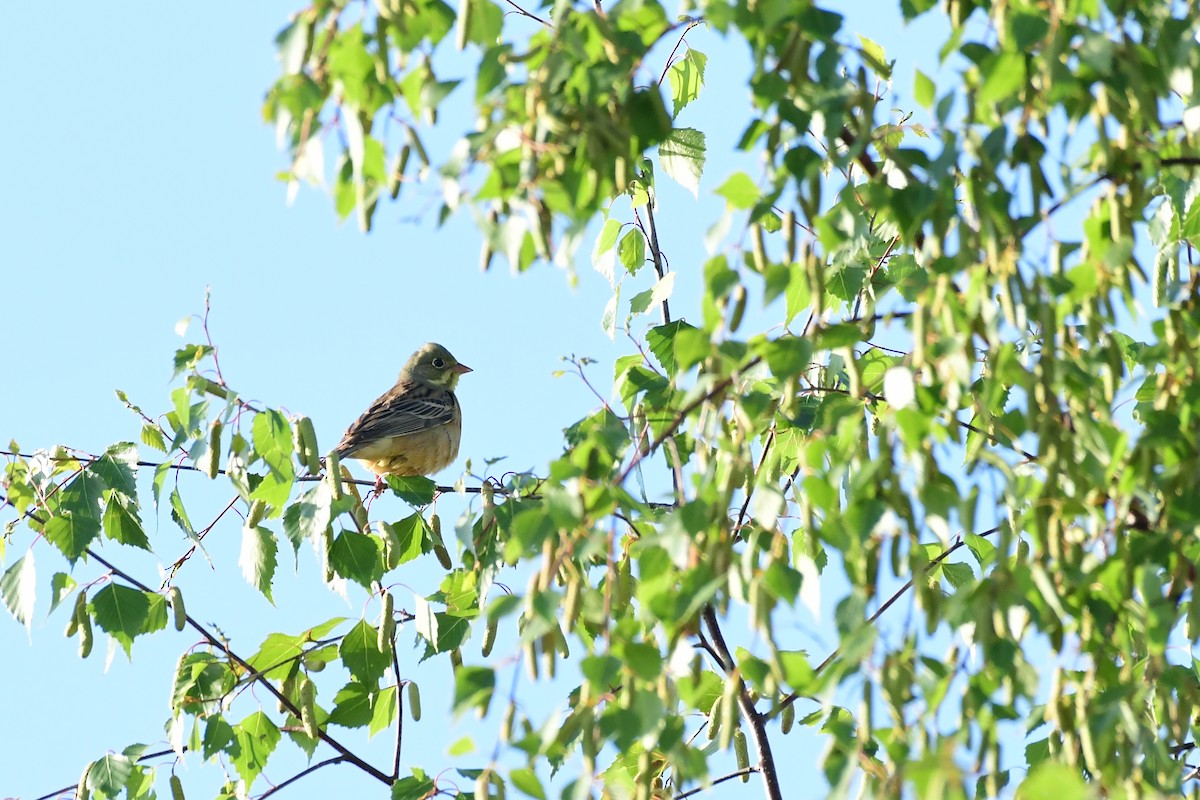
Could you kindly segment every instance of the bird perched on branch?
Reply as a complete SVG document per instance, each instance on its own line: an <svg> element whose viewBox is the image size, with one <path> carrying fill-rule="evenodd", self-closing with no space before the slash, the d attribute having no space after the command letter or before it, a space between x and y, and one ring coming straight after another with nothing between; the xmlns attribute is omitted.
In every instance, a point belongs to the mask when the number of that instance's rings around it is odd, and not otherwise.
<svg viewBox="0 0 1200 800"><path fill-rule="evenodd" d="M406 362L394 386L376 400L348 429L335 449L340 458L353 457L378 477L377 488L381 488L384 475L409 476L428 475L447 467L458 455L461 432L461 409L453 392L460 376L473 370L459 362L444 346L430 342L417 350Z"/></svg>

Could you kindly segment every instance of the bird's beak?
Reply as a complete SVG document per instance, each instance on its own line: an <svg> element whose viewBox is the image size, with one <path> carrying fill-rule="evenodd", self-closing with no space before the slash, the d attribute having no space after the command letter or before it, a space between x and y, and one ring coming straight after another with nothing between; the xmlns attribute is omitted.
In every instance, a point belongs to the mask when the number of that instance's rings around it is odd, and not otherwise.
<svg viewBox="0 0 1200 800"><path fill-rule="evenodd" d="M453 366L453 372L459 375L465 374L473 371L472 368L460 363Z"/></svg>

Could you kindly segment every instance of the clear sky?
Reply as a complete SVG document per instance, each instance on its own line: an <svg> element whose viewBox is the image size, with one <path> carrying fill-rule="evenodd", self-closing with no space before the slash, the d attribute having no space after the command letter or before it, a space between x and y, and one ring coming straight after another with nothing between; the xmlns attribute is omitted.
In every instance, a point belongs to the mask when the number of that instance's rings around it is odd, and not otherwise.
<svg viewBox="0 0 1200 800"><path fill-rule="evenodd" d="M0 437L29 451L61 443L91 451L138 437L139 423L113 396L118 387L152 414L167 410L176 321L202 310L206 286L212 291L211 327L226 380L247 398L311 415L326 449L375 396L390 386L403 359L424 341L439 341L475 370L459 386L466 419L460 461L439 476L451 484L471 458L479 474L485 458L508 457L494 471L540 469L562 451L561 430L598 404L578 379L553 376L570 354L600 359L589 375L603 393L611 384L611 358L633 351L627 340L608 341L598 324L610 287L588 264L591 238L580 248L575 289L562 268L541 265L516 278L499 258L489 273L478 271L479 237L465 214L436 229L436 185L417 189L430 202L380 208L369 237L336 220L329 196L306 186L290 208L275 174L288 166L260 112L263 94L278 74L272 38L299 3L271 0L221 8L199 4L72 4L50 12L37 4L9 4L0 31L0 92L9 122L0 128L0 288L4 311L4 385L0 395ZM103 635L90 659L80 662L62 610L45 622L50 574L62 568L47 547L37 547L40 601L31 641L12 619L0 619L0 739L0 797L34 798L75 781L82 766L108 749L162 740L172 663L193 641L180 633L137 640L132 664L118 653L106 670ZM283 551L274 609L244 582L236 565L240 531L230 524L210 540L216 570L196 558L179 579L194 614L214 622L247 654L271 631L295 632L322 618L363 614L361 594L346 601L319 587L310 553L302 552L297 580ZM681 316L695 318L704 229L721 208L710 192L735 165L728 152L743 126L722 124L746 108L745 50L700 29L690 42L710 55L708 87L686 123L709 131L709 162L698 201L675 186L661 186L663 245L680 274L673 306ZM890 8L861 22L896 57L935 72L933 48L921 49L921 29L905 32ZM340 786L378 796L375 783L339 766L286 790L288 798L323 797ZM229 499L195 475L180 480L195 520L213 515ZM445 742L409 737L411 760L447 763L445 747L477 725L468 719ZM164 512L147 525L165 560L183 553L184 538ZM154 586L159 580L157 560L119 550L119 564ZM438 672L416 672L426 691L426 709L448 708ZM437 574L393 575L423 595L436 588ZM821 796L824 789L793 774L791 797ZM23 554L31 538L22 530L7 549L5 566ZM291 776L300 761L272 763L266 773L276 782ZM799 634L818 657L828 649L818 631ZM103 574L97 564L78 564L73 575L82 582ZM622 292L626 298L649 286L648 270ZM396 499L383 512L398 518L409 512ZM449 520L463 507L451 497L442 509ZM378 762L387 760L387 743L373 742ZM911 66L899 68L898 86L911 82ZM644 317L633 324L639 333L658 319ZM714 796L740 796L740 786Z"/></svg>

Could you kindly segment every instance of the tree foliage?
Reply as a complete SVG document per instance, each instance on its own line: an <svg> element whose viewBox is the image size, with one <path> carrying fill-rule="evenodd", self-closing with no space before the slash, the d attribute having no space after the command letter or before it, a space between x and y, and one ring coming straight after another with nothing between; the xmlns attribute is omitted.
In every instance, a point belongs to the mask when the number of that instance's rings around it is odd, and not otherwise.
<svg viewBox="0 0 1200 800"><path fill-rule="evenodd" d="M3 571L3 603L28 626L40 584L87 656L97 628L130 653L137 638L188 625L204 639L177 662L170 728L173 754L232 765L223 797L270 794L255 780L278 747L300 748L316 767L349 762L401 799L470 793L571 797L680 797L733 776L758 780L766 797L795 796L807 787L779 785L790 731L809 728L820 747L809 767L840 795L990 796L1017 786L1024 796L1173 794L1196 787L1192 755L1200 676L1190 652L1200 630L1193 590L1200 547L1198 343L1200 339L1200 274L1190 261L1200 222L1195 187L1200 17L1192 4L1109 0L901 1L904 19L938 15L943 77L914 72L912 98L889 95L893 71L913 71L813 1L698 0L673 18L657 0L521 7L508 0L376 0L374 7L319 0L297 13L277 38L283 71L263 107L291 153L288 182L319 181L332 147L335 212L369 230L382 203L406 200L405 184L436 182L442 218L467 210L479 221L485 268L498 253L521 272L544 260L572 264L582 241L615 289L603 325L630 332L630 352L613 363L614 400L579 418L542 471L454 487L475 497L451 536L431 504L440 490L426 478L388 482L414 511L395 521L367 511L357 486L319 453L307 421L245 402L221 377L211 341L181 348L166 414L144 414L140 445L121 441L96 457L60 449L10 458L5 473L10 549L39 540ZM325 620L241 654L186 611L175 580L190 562L180 558L156 588L121 569L124 548L153 549L140 475L151 475L151 497L201 550L213 523L198 530L185 503L187 481L223 482L244 514L240 571L269 600L278 562L312 545L325 583L358 585L371 601L362 618ZM669 262L656 222L663 179L698 193L709 141L685 116L721 64L687 43L698 25L750 48L749 103L726 117L760 168L707 178L726 205L709 232L714 254L704 263ZM422 657L444 663L455 679L451 713L493 713L502 747L491 757L463 756L452 783L435 766L399 769L402 706L418 719L420 701L397 646L398 629L416 631ZM160 754L135 746L93 761L80 782L80 795L150 797ZM534 681L562 694L553 714L523 705L497 688L507 663L491 649L499 634ZM332 727L397 734L396 763L382 767L363 759ZM445 573L437 593L410 601L392 594L392 572L416 563ZM699 281L703 297L684 322L670 304L676 273ZM447 130L438 108L465 95L477 124L469 134ZM76 569L44 577L34 566L38 548L55 547ZM800 632L816 615L832 646L821 653ZM621 286L650 264L648 288L623 303Z"/></svg>

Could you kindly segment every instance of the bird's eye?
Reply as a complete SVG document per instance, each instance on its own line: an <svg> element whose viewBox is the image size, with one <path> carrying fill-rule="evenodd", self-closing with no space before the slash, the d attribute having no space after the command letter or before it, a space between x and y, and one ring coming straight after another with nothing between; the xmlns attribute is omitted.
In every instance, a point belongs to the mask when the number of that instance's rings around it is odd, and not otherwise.
<svg viewBox="0 0 1200 800"><path fill-rule="evenodd" d="M446 367L446 362L442 358L438 357L431 362L434 367L438 369L442 369Z"/></svg>

